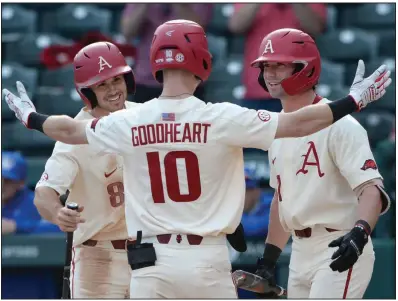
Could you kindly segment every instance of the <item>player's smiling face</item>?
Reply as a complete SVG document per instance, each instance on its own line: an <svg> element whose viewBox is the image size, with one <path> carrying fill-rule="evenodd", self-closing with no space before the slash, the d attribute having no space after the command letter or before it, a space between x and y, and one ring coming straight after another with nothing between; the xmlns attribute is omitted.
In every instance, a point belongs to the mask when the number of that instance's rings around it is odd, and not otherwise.
<svg viewBox="0 0 398 301"><path fill-rule="evenodd" d="M271 96L275 98L281 98L286 94L281 85L280 86L281 81L288 77L290 77L293 73L295 68L295 64L289 63L267 62L263 64L264 68L263 74L266 85Z"/></svg>
<svg viewBox="0 0 398 301"><path fill-rule="evenodd" d="M110 112L113 112L124 108L124 104L127 98L127 89L125 80L123 74L118 76L114 77L104 81L92 87L92 89L96 96L98 102L98 106Z"/></svg>

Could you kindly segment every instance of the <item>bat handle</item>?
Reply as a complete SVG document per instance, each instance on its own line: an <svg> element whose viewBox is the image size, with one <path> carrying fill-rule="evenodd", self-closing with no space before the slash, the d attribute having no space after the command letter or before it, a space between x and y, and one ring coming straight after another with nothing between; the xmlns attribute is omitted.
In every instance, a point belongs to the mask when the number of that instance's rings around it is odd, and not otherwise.
<svg viewBox="0 0 398 301"><path fill-rule="evenodd" d="M72 203L67 203L66 206L68 209L75 210L77 211L79 209L79 205L77 203L71 202Z"/></svg>

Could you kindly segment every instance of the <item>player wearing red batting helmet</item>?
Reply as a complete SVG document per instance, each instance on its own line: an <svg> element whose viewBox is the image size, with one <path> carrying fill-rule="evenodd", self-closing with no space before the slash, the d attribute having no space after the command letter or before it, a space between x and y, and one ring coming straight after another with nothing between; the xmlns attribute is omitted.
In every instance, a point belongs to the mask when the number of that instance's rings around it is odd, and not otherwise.
<svg viewBox="0 0 398 301"><path fill-rule="evenodd" d="M130 271L124 267L129 265L124 251L128 235L124 213L124 200L122 167L116 155L98 156L96 152L88 147L70 145L58 142L46 164L44 173L35 190L35 203L43 218L57 224L62 231L74 233L73 242L73 249L71 258L70 291L71 298L106 298L123 299L129 294ZM73 61L75 86L86 106L77 115L74 119L80 122L102 117L123 109L131 109L138 104L126 101L128 93L134 93L135 89L134 75L117 46L108 42L97 42L82 48L76 55ZM67 189L71 191L67 200L79 203L79 211L74 211L61 205L57 195L63 195ZM110 261L111 265L103 264ZM99 289L98 283L102 284Z"/></svg>
<svg viewBox="0 0 398 301"><path fill-rule="evenodd" d="M81 49L76 55L73 62L74 68L74 76L76 89L88 108L94 109L98 106L103 109L112 112L124 108L124 103L127 98L127 94L134 94L135 90L135 81L133 72L131 68L126 62L125 58L116 46L109 42L98 42L89 45Z"/></svg>
<svg viewBox="0 0 398 301"><path fill-rule="evenodd" d="M258 80L259 84L274 97L282 99L284 95L291 96L300 94L312 89L318 82L321 70L321 60L319 52L314 41L308 34L296 29L284 28L272 32L265 37L262 42L259 49L259 56L256 60L252 62L252 67L260 69Z"/></svg>
<svg viewBox="0 0 398 301"><path fill-rule="evenodd" d="M288 298L362 298L372 276L374 257L370 234L376 223L379 215L387 211L390 203L389 198L383 187L382 178L377 169L365 129L351 116L346 116L329 127L317 133L287 141L283 139L274 141L268 151L270 162L270 186L276 189L272 203L266 245L263 256L258 262L257 274L273 281L275 264L290 236L293 237L292 253L290 267L288 293ZM251 65L260 69L258 80L260 85L274 97L281 99L284 112L297 112L316 103L334 105L332 101L315 95L315 86L318 82L321 70L321 59L315 42L309 35L299 30L286 28L272 32L266 36L261 44L258 58ZM362 81L375 81L363 96L374 93L381 97L384 93L375 87L389 86L388 71L382 66L368 78L364 79L364 63L360 60L350 95L355 97L355 85ZM266 295L271 298L277 295Z"/></svg>

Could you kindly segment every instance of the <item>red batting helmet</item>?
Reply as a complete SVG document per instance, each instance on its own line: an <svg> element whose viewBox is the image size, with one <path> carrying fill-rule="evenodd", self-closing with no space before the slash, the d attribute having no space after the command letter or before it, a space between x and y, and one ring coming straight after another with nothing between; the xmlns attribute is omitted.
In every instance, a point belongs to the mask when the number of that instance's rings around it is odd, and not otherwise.
<svg viewBox="0 0 398 301"><path fill-rule="evenodd" d="M74 59L74 77L76 89L83 100L88 107L93 108L97 105L97 99L91 87L110 78L123 74L125 79L128 93L135 94L135 81L133 72L130 66L126 62L124 57L117 47L113 44L109 42L96 42L82 48L76 55Z"/></svg>
<svg viewBox="0 0 398 301"><path fill-rule="evenodd" d="M192 21L184 20L173 20L164 23L157 28L154 34L150 51L150 60L152 68L152 73L156 80L161 83L163 81L162 72L163 69L182 69L191 72L203 81L207 80L211 72L212 66L211 59L212 57L208 49L208 42L203 28L198 24Z"/></svg>
<svg viewBox="0 0 398 301"><path fill-rule="evenodd" d="M259 56L250 66L261 69L258 79L259 84L268 92L263 75L263 63L268 62L293 63L298 65L293 75L283 80L280 84L287 94L292 95L298 94L312 88L318 83L321 70L321 60L319 52L313 39L307 34L297 29L283 28L272 32L265 37L260 45Z"/></svg>

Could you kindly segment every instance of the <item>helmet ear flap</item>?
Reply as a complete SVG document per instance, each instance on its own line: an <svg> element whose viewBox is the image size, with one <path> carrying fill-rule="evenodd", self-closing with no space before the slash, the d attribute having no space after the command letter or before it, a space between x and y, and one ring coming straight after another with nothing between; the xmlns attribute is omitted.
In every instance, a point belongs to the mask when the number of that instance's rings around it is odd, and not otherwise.
<svg viewBox="0 0 398 301"><path fill-rule="evenodd" d="M268 92L268 88L267 88L263 74L264 67L260 67L260 70L258 78L258 82L263 89Z"/></svg>
<svg viewBox="0 0 398 301"><path fill-rule="evenodd" d="M134 76L132 72L127 72L129 73L124 74L124 81L125 79L128 94L132 94L134 95L136 91L135 81Z"/></svg>
<svg viewBox="0 0 398 301"><path fill-rule="evenodd" d="M91 107L93 110L98 104L98 102L95 93L93 92L91 88L83 88L80 90L83 95L90 101Z"/></svg>

